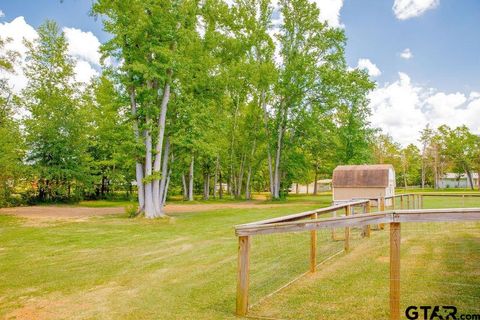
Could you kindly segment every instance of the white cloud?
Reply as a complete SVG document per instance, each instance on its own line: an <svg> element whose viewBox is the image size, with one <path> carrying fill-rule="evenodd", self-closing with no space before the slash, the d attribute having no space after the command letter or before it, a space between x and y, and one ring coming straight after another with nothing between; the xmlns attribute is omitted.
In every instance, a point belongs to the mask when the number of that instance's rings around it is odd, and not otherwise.
<svg viewBox="0 0 480 320"><path fill-rule="evenodd" d="M74 69L75 75L75 79L79 82L86 83L90 82L91 78L94 76L98 76L99 72L93 68L89 62L82 60L76 60L76 64Z"/></svg>
<svg viewBox="0 0 480 320"><path fill-rule="evenodd" d="M409 48L404 49L400 54L400 57L407 60L413 58L413 54Z"/></svg>
<svg viewBox="0 0 480 320"><path fill-rule="evenodd" d="M3 40L8 38L11 40L5 45L4 50L10 50L18 52L21 57L14 66L14 74L2 75L7 77L10 85L17 93L26 86L27 82L22 69L27 49L24 43L24 39L28 41L34 41L38 36L36 30L26 22L23 16L19 16L10 22L0 23L0 36Z"/></svg>
<svg viewBox="0 0 480 320"><path fill-rule="evenodd" d="M100 55L99 51L100 43L98 39L90 32L84 32L78 29L72 28L63 28L69 45L68 53L74 58L76 64L74 69L76 80L80 82L89 82L93 75L98 75L99 73L95 68L100 66ZM27 80L22 69L25 64L25 60L27 49L23 40L34 41L38 36L36 30L26 22L24 17L20 16L9 22L0 23L0 37L4 39L9 38L12 40L6 44L4 50L13 50L19 53L21 57L17 62L15 66L15 73L1 75L7 77L10 85L17 92L21 91L27 84Z"/></svg>
<svg viewBox="0 0 480 320"><path fill-rule="evenodd" d="M71 56L76 57L94 64L99 66L101 56L99 50L101 44L97 37L90 32L85 32L79 29L64 27L63 31L67 40L69 44L68 52Z"/></svg>
<svg viewBox="0 0 480 320"><path fill-rule="evenodd" d="M471 92L468 96L460 92L452 93L441 92L435 89L413 84L407 74L399 72L399 80L392 83L388 83L376 89L369 95L372 112L371 120L373 125L380 128L386 133L390 134L394 139L403 145L411 143L418 144L419 132L428 124L435 128L444 124L454 127L465 125L478 134L480 130L480 95L476 92Z"/></svg>
<svg viewBox="0 0 480 320"><path fill-rule="evenodd" d="M340 21L340 11L343 5L343 0L313 0L317 5L320 10L320 20L328 22L329 26L336 27L343 27Z"/></svg>
<svg viewBox="0 0 480 320"><path fill-rule="evenodd" d="M439 0L395 0L392 8L396 17L401 20L404 20L422 15L426 11L436 8L439 4Z"/></svg>
<svg viewBox="0 0 480 320"><path fill-rule="evenodd" d="M3 18L5 16L4 12L0 9L0 18Z"/></svg>
<svg viewBox="0 0 480 320"><path fill-rule="evenodd" d="M358 60L358 63L357 68L361 69L365 69L371 77L376 77L381 75L381 72L379 68L373 63L368 59L364 58L362 58Z"/></svg>
<svg viewBox="0 0 480 320"><path fill-rule="evenodd" d="M459 111L458 108L465 103L467 99L464 94L458 92L456 93L447 94L443 92L438 92L433 95L428 97L425 101L425 111L430 117L432 124L436 126L443 124L442 121L448 120L449 124L453 126L457 126L463 124L463 119L459 119L457 115Z"/></svg>
<svg viewBox="0 0 480 320"><path fill-rule="evenodd" d="M409 76L403 73L399 73L399 80L391 84L387 84L383 87L374 90L369 95L372 112L371 120L373 125L380 128L385 132L391 135L395 140L402 144L407 144L412 142L416 142L416 133L421 130L426 122L425 117L421 110L421 88L417 88L412 85Z"/></svg>
<svg viewBox="0 0 480 320"><path fill-rule="evenodd" d="M478 98L480 98L480 92L478 92L472 91L469 96L469 99L472 100Z"/></svg>

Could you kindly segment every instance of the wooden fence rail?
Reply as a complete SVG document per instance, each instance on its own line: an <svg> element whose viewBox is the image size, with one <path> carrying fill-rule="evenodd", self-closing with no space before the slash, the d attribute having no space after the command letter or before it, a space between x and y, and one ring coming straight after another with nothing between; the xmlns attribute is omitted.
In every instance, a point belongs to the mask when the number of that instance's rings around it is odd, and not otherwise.
<svg viewBox="0 0 480 320"><path fill-rule="evenodd" d="M238 237L238 266L237 283L236 314L242 316L247 314L249 306L248 302L250 251L250 242L252 236L267 234L309 231L311 235L310 256L310 272L316 272L317 230L328 229L345 228L344 247L345 252L350 251L350 227L363 227L365 237L370 234L370 225L390 224L390 320L400 320L400 262L401 224L408 222L437 222L460 221L471 221L480 220L480 208L436 209L420 209L423 205L423 197L427 194L402 194L397 196L375 199L364 199L320 209L266 220L239 225L235 227L235 232ZM391 206L393 210L385 211L385 200L400 198L400 209L396 209L395 200ZM344 209L346 215L339 217L319 218L319 215L338 211ZM370 208L374 200L379 208L379 212L370 213ZM363 207L362 213L354 214L354 207Z"/></svg>

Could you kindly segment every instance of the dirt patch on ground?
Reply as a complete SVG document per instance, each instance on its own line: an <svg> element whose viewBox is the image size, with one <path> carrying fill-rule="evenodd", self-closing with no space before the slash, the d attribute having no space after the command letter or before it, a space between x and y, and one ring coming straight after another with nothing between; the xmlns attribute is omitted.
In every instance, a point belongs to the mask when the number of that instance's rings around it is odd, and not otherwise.
<svg viewBox="0 0 480 320"><path fill-rule="evenodd" d="M100 216L124 213L124 207L108 207L96 208L86 207L64 206L29 206L27 207L4 208L0 209L0 214L10 214L25 218L47 220L76 220L80 221L95 216ZM167 204L165 208L166 213L173 215L181 213L210 211L224 209L237 209L260 208L272 208L285 206L285 204L263 204L259 201L249 201L251 202L237 203L198 204ZM297 203L299 206L311 204L312 203Z"/></svg>
<svg viewBox="0 0 480 320"><path fill-rule="evenodd" d="M102 286L98 286L86 291L81 291L68 295L63 295L57 292L41 298L30 298L22 301L22 307L16 309L5 316L5 319L30 319L34 320L59 319L88 319L101 317L105 319L114 319L115 317L110 315L114 312L110 305L110 301L113 296L121 296L127 301L135 296L137 289L119 286L114 283Z"/></svg>
<svg viewBox="0 0 480 320"><path fill-rule="evenodd" d="M59 218L59 219L64 218L76 219L87 218L93 216L99 216L103 215L123 213L124 209L120 207L94 208L58 206L30 206L26 207L5 208L0 209L0 214L11 214L26 218L50 218L54 219Z"/></svg>

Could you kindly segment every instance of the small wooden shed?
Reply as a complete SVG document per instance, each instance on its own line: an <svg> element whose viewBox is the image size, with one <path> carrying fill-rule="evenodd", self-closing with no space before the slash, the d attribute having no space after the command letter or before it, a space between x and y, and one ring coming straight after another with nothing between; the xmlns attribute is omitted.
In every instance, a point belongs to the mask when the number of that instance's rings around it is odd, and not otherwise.
<svg viewBox="0 0 480 320"><path fill-rule="evenodd" d="M332 182L333 190L333 199L334 203L349 201L356 198L376 198L393 196L395 193L395 172L393 166L389 164L379 164L375 165L349 165L339 166L334 169ZM391 200L387 200L385 205L391 205Z"/></svg>

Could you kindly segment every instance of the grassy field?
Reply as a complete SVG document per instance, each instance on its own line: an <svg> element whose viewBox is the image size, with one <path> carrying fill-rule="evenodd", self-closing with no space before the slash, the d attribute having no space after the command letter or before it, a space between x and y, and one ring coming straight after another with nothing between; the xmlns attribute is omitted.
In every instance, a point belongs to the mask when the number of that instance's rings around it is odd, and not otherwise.
<svg viewBox="0 0 480 320"><path fill-rule="evenodd" d="M327 206L330 201L328 194L314 197L294 196L277 207L240 208L177 214L173 219L152 221L141 219L128 219L122 215L90 218L84 221L51 221L36 225L24 219L0 214L0 318L43 319L234 319L237 244L233 228L236 224ZM320 267L317 274L307 276L288 288L265 300L260 299L308 268L308 235L300 233L285 236L275 235L254 239L252 249L251 300L256 303L251 314L287 319L384 319L388 311L388 231L375 231L370 240L362 240L356 231L350 254L342 253ZM423 229L417 227L405 228L402 246L402 271L405 275L402 285L405 303L425 304L452 300L463 311L472 313L480 300L480 271L477 263L480 258L480 225L470 223L449 228L433 225ZM343 242L330 240L330 233L322 231L319 235L319 257L328 257L342 248ZM426 198L425 207L462 206L461 200ZM473 198L467 205L480 207L480 198ZM84 206L109 206L107 202L80 204Z"/></svg>

